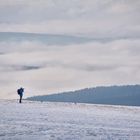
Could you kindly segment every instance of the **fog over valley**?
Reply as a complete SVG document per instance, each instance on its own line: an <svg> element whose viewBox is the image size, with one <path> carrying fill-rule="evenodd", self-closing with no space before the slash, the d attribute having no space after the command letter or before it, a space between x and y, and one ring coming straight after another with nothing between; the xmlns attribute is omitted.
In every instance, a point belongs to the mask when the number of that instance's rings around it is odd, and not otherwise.
<svg viewBox="0 0 140 140"><path fill-rule="evenodd" d="M140 19L139 15L140 11L140 1L138 0L130 1L132 0L117 0L119 1L111 0L102 1L96 0L71 0L73 1L65 0L54 0L38 1L28 0L21 1L15 0L11 1L7 0L1 0L0 5L0 90L0 99L5 99L17 98L16 89L22 86L25 88L25 97L62 92L71 90L75 90L90 87L114 85L140 84L140 62L139 64L140 56Z"/></svg>

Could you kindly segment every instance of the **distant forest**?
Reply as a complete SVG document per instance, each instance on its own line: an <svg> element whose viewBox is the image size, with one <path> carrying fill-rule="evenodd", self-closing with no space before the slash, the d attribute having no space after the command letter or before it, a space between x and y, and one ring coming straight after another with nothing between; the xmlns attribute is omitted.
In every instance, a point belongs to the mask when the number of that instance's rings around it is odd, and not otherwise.
<svg viewBox="0 0 140 140"><path fill-rule="evenodd" d="M50 95L36 96L27 98L27 100L37 101L41 101L41 102L45 101L54 102L65 102L82 103L99 104L119 105L136 106L140 106L140 85L128 85L126 86L118 86L102 87L88 88L80 90L67 92L55 94Z"/></svg>

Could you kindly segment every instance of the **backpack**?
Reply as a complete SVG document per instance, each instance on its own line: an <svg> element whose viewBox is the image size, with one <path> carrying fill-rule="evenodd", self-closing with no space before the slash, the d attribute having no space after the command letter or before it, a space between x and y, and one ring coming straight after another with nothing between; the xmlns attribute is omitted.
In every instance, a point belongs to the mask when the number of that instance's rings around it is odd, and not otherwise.
<svg viewBox="0 0 140 140"><path fill-rule="evenodd" d="M17 90L18 95L20 95L20 89Z"/></svg>

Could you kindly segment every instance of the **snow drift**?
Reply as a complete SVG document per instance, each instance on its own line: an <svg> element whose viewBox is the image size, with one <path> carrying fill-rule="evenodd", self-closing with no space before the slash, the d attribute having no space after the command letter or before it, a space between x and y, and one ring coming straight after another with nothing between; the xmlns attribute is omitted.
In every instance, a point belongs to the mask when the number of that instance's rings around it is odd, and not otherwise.
<svg viewBox="0 0 140 140"><path fill-rule="evenodd" d="M14 100L8 101L0 100L0 139L3 140L33 140L65 140L63 139L71 140L107 140L133 140L140 140L140 108L138 107L111 106L97 105L82 104L64 103L57 103L37 102L25 101L24 100L22 104L18 104L18 101Z"/></svg>

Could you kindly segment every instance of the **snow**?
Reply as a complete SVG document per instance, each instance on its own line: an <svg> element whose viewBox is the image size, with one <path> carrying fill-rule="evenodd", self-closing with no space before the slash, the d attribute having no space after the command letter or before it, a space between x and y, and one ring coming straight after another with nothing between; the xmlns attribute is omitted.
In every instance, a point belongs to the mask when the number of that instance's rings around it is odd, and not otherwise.
<svg viewBox="0 0 140 140"><path fill-rule="evenodd" d="M113 106L103 105L78 104L70 103L61 103L39 102L33 102L24 100L22 104L19 104L17 100L0 100L0 140L140 140L140 107Z"/></svg>

